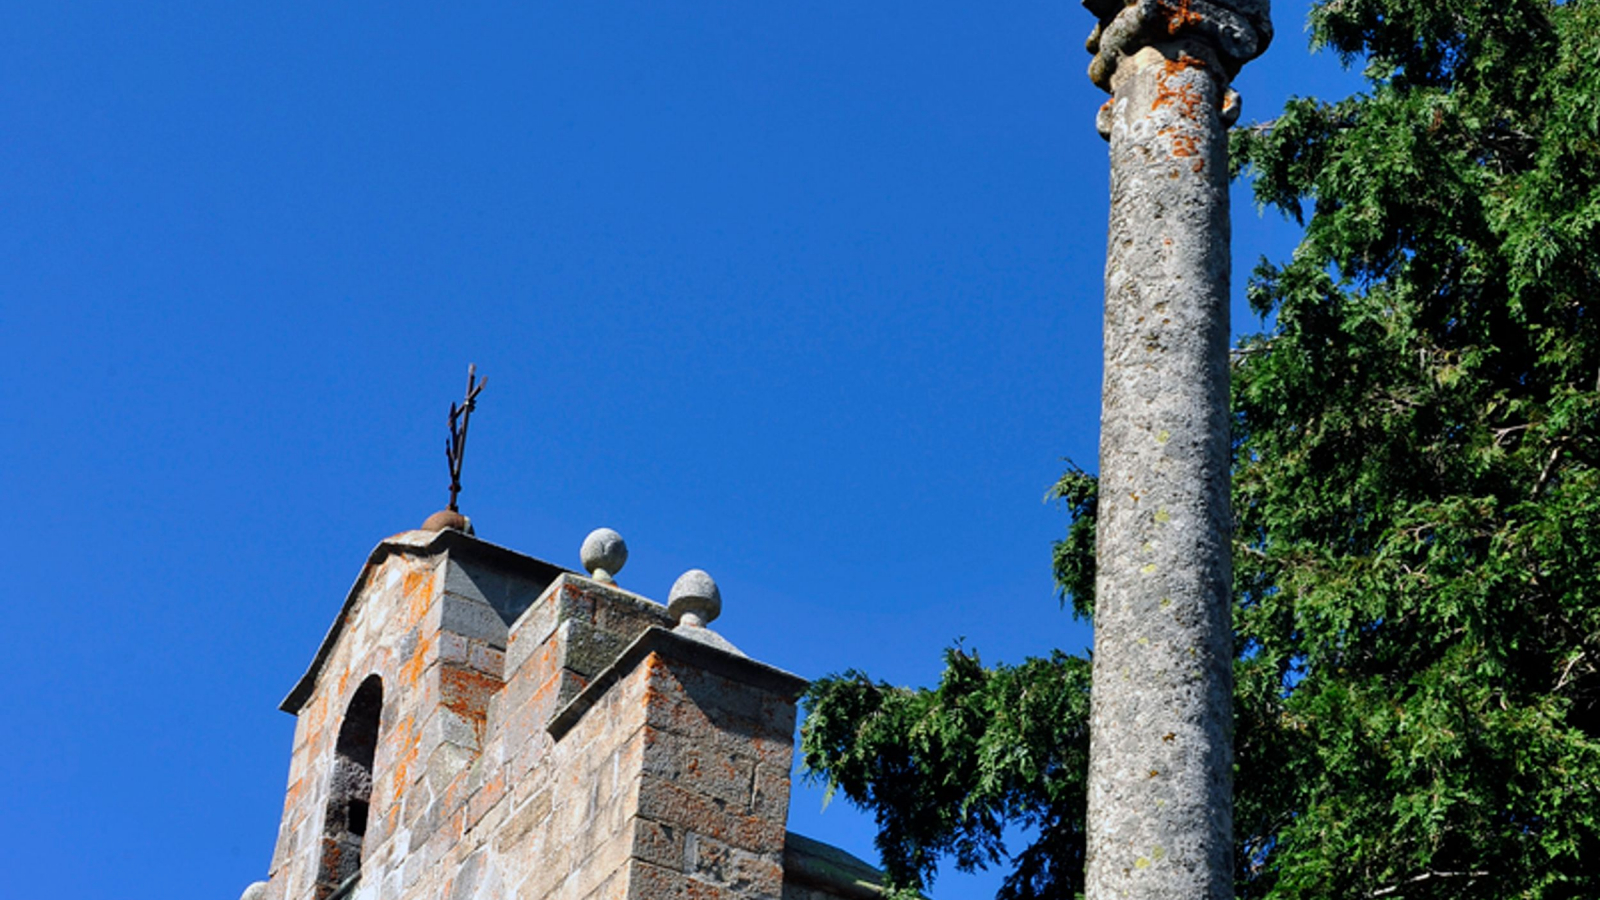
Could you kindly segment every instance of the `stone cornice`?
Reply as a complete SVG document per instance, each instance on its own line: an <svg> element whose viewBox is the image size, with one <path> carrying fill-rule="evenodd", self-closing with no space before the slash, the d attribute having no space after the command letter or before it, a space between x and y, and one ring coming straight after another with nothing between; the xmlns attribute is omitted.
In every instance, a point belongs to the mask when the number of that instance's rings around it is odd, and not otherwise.
<svg viewBox="0 0 1600 900"><path fill-rule="evenodd" d="M616 661L599 674L586 688L553 715L547 726L548 732L559 741L607 691L652 653L680 661L746 686L771 693L790 701L796 700L806 689L808 682L799 676L659 626L651 626L621 652Z"/></svg>

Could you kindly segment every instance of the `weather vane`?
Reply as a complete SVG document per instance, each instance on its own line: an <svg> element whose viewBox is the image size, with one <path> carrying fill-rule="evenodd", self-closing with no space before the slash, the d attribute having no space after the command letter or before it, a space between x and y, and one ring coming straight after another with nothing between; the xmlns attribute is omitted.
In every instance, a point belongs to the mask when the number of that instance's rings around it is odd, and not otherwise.
<svg viewBox="0 0 1600 900"><path fill-rule="evenodd" d="M446 448L451 478L448 511L458 512L458 496L461 490L460 479L470 416L474 409L476 398L486 384L487 379L477 379L475 364L471 364L465 397L459 406L452 402L448 418L450 435Z"/></svg>

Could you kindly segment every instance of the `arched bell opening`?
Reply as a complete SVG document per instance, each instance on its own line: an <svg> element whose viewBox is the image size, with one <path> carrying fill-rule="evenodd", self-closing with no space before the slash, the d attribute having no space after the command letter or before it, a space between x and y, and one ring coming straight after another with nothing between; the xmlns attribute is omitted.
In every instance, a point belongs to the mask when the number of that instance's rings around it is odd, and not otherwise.
<svg viewBox="0 0 1600 900"><path fill-rule="evenodd" d="M336 742L334 764L324 822L322 854L316 893L318 900L329 897L348 879L360 871L363 842L368 828L375 756L379 735L383 693L381 678L372 674L360 685L348 705Z"/></svg>

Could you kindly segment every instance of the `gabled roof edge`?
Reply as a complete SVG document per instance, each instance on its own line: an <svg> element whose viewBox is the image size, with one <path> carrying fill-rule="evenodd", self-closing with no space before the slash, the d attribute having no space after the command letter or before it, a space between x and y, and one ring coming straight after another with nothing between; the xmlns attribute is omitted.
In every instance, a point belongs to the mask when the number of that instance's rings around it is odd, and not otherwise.
<svg viewBox="0 0 1600 900"><path fill-rule="evenodd" d="M383 540L372 550L350 589L336 617L320 645L309 667L281 702L278 709L296 716L310 697L316 682L342 631L358 596L378 564L393 553L411 553L421 556L434 556L453 551L514 570L533 569L550 580L570 570L451 529L436 532L406 531Z"/></svg>

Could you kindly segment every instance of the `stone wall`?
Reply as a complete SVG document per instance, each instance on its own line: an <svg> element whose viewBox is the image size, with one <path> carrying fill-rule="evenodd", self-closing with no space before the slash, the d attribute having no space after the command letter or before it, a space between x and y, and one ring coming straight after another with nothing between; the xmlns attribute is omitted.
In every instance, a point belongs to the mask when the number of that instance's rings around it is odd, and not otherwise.
<svg viewBox="0 0 1600 900"><path fill-rule="evenodd" d="M269 900L325 900L337 891L356 900L571 900L874 897L865 865L846 876L815 864L818 845L785 832L795 708L803 680L747 658L702 628L677 628L661 604L455 532L403 533L375 550L306 676L284 703L298 717L285 810L268 883L252 889ZM383 691L367 799L353 796L366 782L334 774L353 770L335 749L358 689L375 677ZM343 880L352 851L360 854L358 879Z"/></svg>

